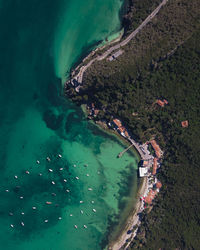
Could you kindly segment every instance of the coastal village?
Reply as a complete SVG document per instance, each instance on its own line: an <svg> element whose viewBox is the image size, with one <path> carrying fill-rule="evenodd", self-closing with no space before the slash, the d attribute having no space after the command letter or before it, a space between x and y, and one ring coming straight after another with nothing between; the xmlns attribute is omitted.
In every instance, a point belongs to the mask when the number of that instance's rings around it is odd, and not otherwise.
<svg viewBox="0 0 200 250"><path fill-rule="evenodd" d="M126 234L122 235L121 245L127 244L126 249L130 241L133 240L137 233L138 227L141 223L140 218L141 213L147 208L151 209L153 201L160 190L162 186L162 184L158 179L156 175L158 170L161 166L163 152L155 139L152 139L143 144L137 143L131 136L128 130L119 119L116 118L111 121L113 122L108 122L107 125L110 129L112 129L122 136L132 144L123 151L119 153L118 157L122 157L125 152L132 146L136 149L141 159L138 165L138 174L140 178L145 178L144 183L145 187L139 199L139 204L137 212L134 217L129 226L126 230ZM100 110L95 107L94 103L90 104L92 105L87 106L88 112L88 118L90 119L95 118L98 114ZM159 99L154 102L162 108L169 103L166 99L162 100ZM114 245L108 249L117 249ZM149 151L151 147L151 152Z"/></svg>

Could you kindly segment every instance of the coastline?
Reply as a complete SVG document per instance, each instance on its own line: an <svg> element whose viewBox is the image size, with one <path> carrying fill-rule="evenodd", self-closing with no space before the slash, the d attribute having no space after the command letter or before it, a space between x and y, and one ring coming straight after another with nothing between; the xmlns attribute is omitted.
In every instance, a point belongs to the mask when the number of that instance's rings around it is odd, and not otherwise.
<svg viewBox="0 0 200 250"><path fill-rule="evenodd" d="M135 197L136 201L132 207L132 209L129 213L129 215L117 226L120 226L120 230L114 231L114 235L113 239L109 240L108 244L106 248L106 249L113 250L118 250L123 246L125 245L126 241L126 240L131 237L126 237L128 236L127 231L131 229L136 225L138 224L139 220L137 214L142 211L142 202L140 199L140 197L147 193L148 189L148 177L143 177L145 178L140 179L140 183L137 187L137 189ZM116 131L111 129L103 122L97 121L99 122L93 122L95 121L91 120L97 127L107 133L112 135L117 136L118 139L128 146L130 146L130 142L122 136ZM135 146L129 149L137 158L138 162L142 159L140 153ZM88 116L88 110L86 105L81 105L81 108L83 112L86 117ZM136 231L136 229L132 234L131 238L135 237Z"/></svg>

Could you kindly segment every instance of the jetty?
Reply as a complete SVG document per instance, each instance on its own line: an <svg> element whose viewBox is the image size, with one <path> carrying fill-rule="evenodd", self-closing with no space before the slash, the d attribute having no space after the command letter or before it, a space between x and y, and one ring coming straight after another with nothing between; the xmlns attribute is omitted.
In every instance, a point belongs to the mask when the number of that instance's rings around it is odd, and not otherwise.
<svg viewBox="0 0 200 250"><path fill-rule="evenodd" d="M124 150L118 154L118 158L121 158L125 152L129 150L133 145L134 147L134 144L132 144Z"/></svg>

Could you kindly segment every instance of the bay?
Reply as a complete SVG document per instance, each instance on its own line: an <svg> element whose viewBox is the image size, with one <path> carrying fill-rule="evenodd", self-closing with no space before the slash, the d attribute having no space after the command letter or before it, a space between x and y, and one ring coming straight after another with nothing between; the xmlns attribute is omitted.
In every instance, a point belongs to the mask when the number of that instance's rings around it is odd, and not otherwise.
<svg viewBox="0 0 200 250"><path fill-rule="evenodd" d="M117 0L87 0L83 1L75 0L68 1L38 0L0 0L0 29L1 33L0 50L0 155L1 162L0 171L1 176L0 195L0 242L4 249L37 250L93 249L101 249L103 240L108 232L111 218L117 218L126 204L134 199L132 191L137 189L137 158L133 153L127 153L120 160L116 156L125 146L116 137L106 134L87 121L82 111L62 95L62 79L76 61L99 42L120 29L119 12L122 2Z"/></svg>

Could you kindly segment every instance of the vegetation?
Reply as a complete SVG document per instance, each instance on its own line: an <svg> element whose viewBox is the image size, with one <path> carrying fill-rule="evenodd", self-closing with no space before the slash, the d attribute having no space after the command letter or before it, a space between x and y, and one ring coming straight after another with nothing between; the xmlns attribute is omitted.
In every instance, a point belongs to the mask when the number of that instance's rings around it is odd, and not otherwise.
<svg viewBox="0 0 200 250"><path fill-rule="evenodd" d="M200 27L199 8L197 0L174 0L169 2L153 22L146 27L130 44L126 46L124 54L111 63L106 61L97 63L89 69L84 79L84 87L79 95L71 93L72 99L79 103L94 103L97 108L101 110L96 118L110 120L114 117L121 119L132 135L138 140L143 142L155 137L165 152L162 167L158 174L163 186L151 212L144 214L137 238L131 244L131 249L199 249L200 243L199 237L200 233L200 208L199 204L200 196L199 170L200 154L200 135L199 131L200 125ZM164 107L159 106L154 102L158 99L166 98L169 104ZM180 123L184 120L189 120L189 128L182 128Z"/></svg>

